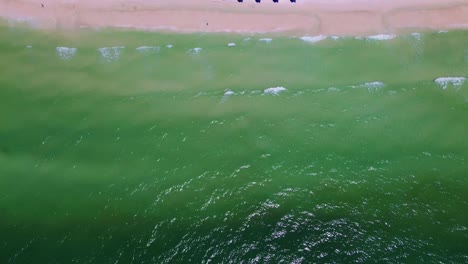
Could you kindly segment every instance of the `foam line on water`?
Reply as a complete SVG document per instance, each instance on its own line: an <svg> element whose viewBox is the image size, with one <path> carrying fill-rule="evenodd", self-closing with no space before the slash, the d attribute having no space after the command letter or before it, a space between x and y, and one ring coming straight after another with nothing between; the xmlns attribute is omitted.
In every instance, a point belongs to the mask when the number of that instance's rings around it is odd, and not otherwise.
<svg viewBox="0 0 468 264"><path fill-rule="evenodd" d="M224 103L227 99L228 101L228 98L236 94L235 93L235 92L231 90L227 90L223 95L222 100L221 98L221 103Z"/></svg>
<svg viewBox="0 0 468 264"><path fill-rule="evenodd" d="M233 91L229 90L225 92L224 95L225 96L230 96L235 94Z"/></svg>
<svg viewBox="0 0 468 264"><path fill-rule="evenodd" d="M278 94L280 93L288 90L284 87L280 86L277 87L274 87L268 88L264 90L264 94L280 95Z"/></svg>
<svg viewBox="0 0 468 264"><path fill-rule="evenodd" d="M328 37L323 35L319 35L317 36L306 36L300 37L300 39L306 42L311 43L316 43L324 40L328 38Z"/></svg>
<svg viewBox="0 0 468 264"><path fill-rule="evenodd" d="M383 88L386 85L382 82L378 81L373 81L375 82L368 82L352 86L350 87L355 88L365 88L370 92L374 92L379 90Z"/></svg>
<svg viewBox="0 0 468 264"><path fill-rule="evenodd" d="M371 41L377 41L390 40L395 38L396 36L397 35L389 34L379 34L377 35L373 35L366 37L366 40Z"/></svg>
<svg viewBox="0 0 468 264"><path fill-rule="evenodd" d="M141 47L137 47L136 50L141 53L155 53L160 51L160 47L158 46L139 46Z"/></svg>

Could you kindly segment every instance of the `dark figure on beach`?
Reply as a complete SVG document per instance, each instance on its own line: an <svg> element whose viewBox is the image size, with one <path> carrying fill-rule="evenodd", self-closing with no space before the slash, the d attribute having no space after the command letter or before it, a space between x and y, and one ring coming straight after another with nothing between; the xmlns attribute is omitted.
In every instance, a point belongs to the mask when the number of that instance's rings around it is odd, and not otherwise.
<svg viewBox="0 0 468 264"><path fill-rule="evenodd" d="M274 3L278 3L278 0L273 0Z"/></svg>
<svg viewBox="0 0 468 264"><path fill-rule="evenodd" d="M260 0L255 0L255 2L260 3L262 1Z"/></svg>
<svg viewBox="0 0 468 264"><path fill-rule="evenodd" d="M238 2L242 3L244 1L242 0L238 0Z"/></svg>
<svg viewBox="0 0 468 264"><path fill-rule="evenodd" d="M41 5L44 9L44 6L41 2Z"/></svg>

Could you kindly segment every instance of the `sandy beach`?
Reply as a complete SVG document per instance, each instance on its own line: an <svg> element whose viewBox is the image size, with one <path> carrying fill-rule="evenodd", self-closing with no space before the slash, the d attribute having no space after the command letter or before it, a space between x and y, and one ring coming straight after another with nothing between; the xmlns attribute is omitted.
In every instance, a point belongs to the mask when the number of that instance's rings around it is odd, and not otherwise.
<svg viewBox="0 0 468 264"><path fill-rule="evenodd" d="M239 3L235 0L177 0L165 1L135 0L131 1L115 0L92 1L88 0L0 0L0 16L10 21L26 22L34 27L45 29L67 29L112 27L164 31L189 32L216 32L263 33L325 35L363 35L393 33L418 30L443 30L468 28L468 0L359 0L355 1L347 0L299 0L294 4L284 0L277 4L264 0L259 4L249 0Z"/></svg>

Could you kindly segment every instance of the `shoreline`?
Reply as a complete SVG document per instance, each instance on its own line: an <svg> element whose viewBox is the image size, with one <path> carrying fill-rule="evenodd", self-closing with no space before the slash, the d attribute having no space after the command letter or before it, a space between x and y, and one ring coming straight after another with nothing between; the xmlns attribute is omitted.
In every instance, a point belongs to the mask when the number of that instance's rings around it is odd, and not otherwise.
<svg viewBox="0 0 468 264"><path fill-rule="evenodd" d="M330 2L322 0L298 0L296 4L283 0L278 4L265 0L260 5L251 0L245 0L243 4L233 0L187 0L157 1L144 0L122 1L103 0L98 2L89 0L0 0L0 17L12 23L23 22L35 28L47 30L71 30L85 28L115 28L182 33L217 33L260 34L271 33L282 35L370 36L368 35L407 33L413 31L423 31L468 29L468 0L447 0L442 4L437 0L413 0L409 1L393 0L334 0Z"/></svg>

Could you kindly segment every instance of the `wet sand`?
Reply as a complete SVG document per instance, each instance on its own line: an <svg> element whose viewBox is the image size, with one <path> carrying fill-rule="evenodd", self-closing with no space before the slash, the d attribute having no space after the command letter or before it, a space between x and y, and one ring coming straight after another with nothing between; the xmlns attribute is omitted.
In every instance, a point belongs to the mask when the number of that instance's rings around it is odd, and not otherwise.
<svg viewBox="0 0 468 264"><path fill-rule="evenodd" d="M164 1L136 0L130 1L102 0L98 1L82 0L0 0L0 16L11 22L18 21L27 23L37 28L54 29L103 28L107 27L128 28L162 31L195 32L275 33L282 34L331 35L364 35L394 33L412 31L462 29L468 28L468 0L411 0L407 1L397 0L298 0L295 4L282 0L278 4L264 0L259 5L252 0L244 0L244 3L239 3L235 0L178 0Z"/></svg>

